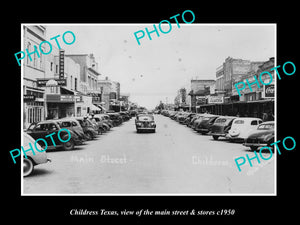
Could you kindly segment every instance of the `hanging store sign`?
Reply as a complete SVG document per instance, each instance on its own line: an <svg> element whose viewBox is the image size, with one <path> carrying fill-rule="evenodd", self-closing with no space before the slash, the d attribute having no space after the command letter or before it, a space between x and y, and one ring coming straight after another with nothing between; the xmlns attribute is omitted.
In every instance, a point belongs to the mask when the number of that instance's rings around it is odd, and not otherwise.
<svg viewBox="0 0 300 225"><path fill-rule="evenodd" d="M24 95L23 98L24 102L28 102L35 101L36 97L33 95Z"/></svg>

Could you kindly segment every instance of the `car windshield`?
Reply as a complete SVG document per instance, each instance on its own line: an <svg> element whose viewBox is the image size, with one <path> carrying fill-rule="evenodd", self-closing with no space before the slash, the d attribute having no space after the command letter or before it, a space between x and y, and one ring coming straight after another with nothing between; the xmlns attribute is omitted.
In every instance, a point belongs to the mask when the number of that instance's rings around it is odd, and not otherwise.
<svg viewBox="0 0 300 225"><path fill-rule="evenodd" d="M138 115L138 120L143 121L153 121L154 119L155 118L151 115L140 115L139 117Z"/></svg>
<svg viewBox="0 0 300 225"><path fill-rule="evenodd" d="M271 124L264 124L258 125L260 126L256 129L261 130L269 130L274 129L274 124L273 123Z"/></svg>

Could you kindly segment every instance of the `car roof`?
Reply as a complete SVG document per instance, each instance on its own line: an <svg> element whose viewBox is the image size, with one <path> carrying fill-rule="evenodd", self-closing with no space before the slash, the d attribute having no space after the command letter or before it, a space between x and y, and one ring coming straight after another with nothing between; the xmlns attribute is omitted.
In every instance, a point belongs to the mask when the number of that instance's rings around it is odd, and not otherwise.
<svg viewBox="0 0 300 225"><path fill-rule="evenodd" d="M57 120L44 120L46 121L41 121L35 124L42 124L53 123L57 124Z"/></svg>
<svg viewBox="0 0 300 225"><path fill-rule="evenodd" d="M223 118L228 119L236 119L238 117L230 116L219 116L218 120L219 119L221 118L222 120Z"/></svg>
<svg viewBox="0 0 300 225"><path fill-rule="evenodd" d="M259 125L266 124L274 124L274 121L267 121L262 123Z"/></svg>
<svg viewBox="0 0 300 225"><path fill-rule="evenodd" d="M153 114L139 114L136 116L140 117L138 116L149 116L154 117Z"/></svg>
<svg viewBox="0 0 300 225"><path fill-rule="evenodd" d="M247 121L254 120L261 120L263 119L252 117L238 117L234 120L243 120Z"/></svg>
<svg viewBox="0 0 300 225"><path fill-rule="evenodd" d="M55 120L58 121L77 121L75 117L64 117L66 118L62 118Z"/></svg>

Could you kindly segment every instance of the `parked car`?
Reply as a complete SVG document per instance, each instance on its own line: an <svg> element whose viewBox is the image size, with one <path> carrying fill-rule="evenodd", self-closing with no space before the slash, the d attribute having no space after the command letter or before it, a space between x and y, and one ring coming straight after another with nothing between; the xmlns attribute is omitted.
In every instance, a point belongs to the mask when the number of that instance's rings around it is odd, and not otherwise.
<svg viewBox="0 0 300 225"><path fill-rule="evenodd" d="M263 122L262 121L260 118L244 117L240 117L235 119L234 120L231 127L226 136L226 138L227 138L232 141L244 141L245 138L247 138L248 134L255 129L256 129L259 124Z"/></svg>
<svg viewBox="0 0 300 225"><path fill-rule="evenodd" d="M118 125L122 124L123 121L122 118L119 113L107 113L108 117L109 116L112 121L114 126L120 126Z"/></svg>
<svg viewBox="0 0 300 225"><path fill-rule="evenodd" d="M93 120L94 119L98 126L98 134L101 134L110 130L110 126L102 120L101 116L98 116L101 114L96 114L92 116L89 116L89 118L92 122Z"/></svg>
<svg viewBox="0 0 300 225"><path fill-rule="evenodd" d="M55 143L55 147L50 137L48 139L44 137L54 132L57 133L61 128L57 122L58 121L52 120L45 120L47 121L43 121L36 123L32 123L26 131L27 133L28 134L36 140L37 139L42 138L46 140L48 145L48 149L58 148L63 147L64 150L71 150L73 149L75 145L77 145L81 144L81 141L78 135L71 130L69 130L71 137L69 141L64 143L63 143L59 140L57 135L53 135L52 137ZM61 138L61 139L66 140L68 139L69 135L67 132L63 130L60 134Z"/></svg>
<svg viewBox="0 0 300 225"><path fill-rule="evenodd" d="M189 113L185 119L184 118L183 124L187 125L188 126L191 121L196 115L196 113Z"/></svg>
<svg viewBox="0 0 300 225"><path fill-rule="evenodd" d="M216 140L220 137L225 137L231 127L233 120L237 117L224 116L220 116L220 117L216 119L214 123L211 127L211 134L214 140Z"/></svg>
<svg viewBox="0 0 300 225"><path fill-rule="evenodd" d="M201 122L205 116L212 115L210 114L205 113L203 114L198 114L197 118L195 119L197 120L194 120L191 127L196 131L196 129Z"/></svg>
<svg viewBox="0 0 300 225"><path fill-rule="evenodd" d="M31 153L33 152L31 151L26 152L27 159L24 155L23 160L23 175L24 177L28 176L34 171L34 167L40 164L43 164L51 161L52 160L47 157L47 153L45 151L41 151L44 149L37 143L34 145L42 152L36 151L35 150L35 154ZM23 147L24 149L28 149L30 148L29 143L33 144L35 141L30 135L25 132L23 132L23 138L24 142L23 143Z"/></svg>
<svg viewBox="0 0 300 225"><path fill-rule="evenodd" d="M268 146L271 147L270 144L272 144L274 141L275 130L274 129L275 126L274 121L269 121L260 124L255 131L251 132L245 140L246 141L242 144L244 145L251 148L251 150L257 150L259 146L260 147Z"/></svg>
<svg viewBox="0 0 300 225"><path fill-rule="evenodd" d="M122 111L118 113L121 115L119 116L121 116L123 121L127 121L131 119L131 117L128 111Z"/></svg>
<svg viewBox="0 0 300 225"><path fill-rule="evenodd" d="M109 125L110 129L111 128L115 127L113 126L113 122L110 118L109 115L105 114L95 114L95 116L96 116L102 121L106 124Z"/></svg>
<svg viewBox="0 0 300 225"><path fill-rule="evenodd" d="M137 133L139 133L141 131L150 131L155 132L156 130L156 125L154 120L154 116L149 114L141 114L136 116L135 122Z"/></svg>
<svg viewBox="0 0 300 225"><path fill-rule="evenodd" d="M188 116L190 113L186 112L181 112L181 113L177 115L176 121L182 124L183 124L185 120Z"/></svg>
<svg viewBox="0 0 300 225"><path fill-rule="evenodd" d="M80 124L83 129L83 131L86 137L86 140L91 140L95 138L96 136L97 138L98 130L98 129L87 117L86 121L86 125L84 122L84 117L75 117L75 118Z"/></svg>
<svg viewBox="0 0 300 225"><path fill-rule="evenodd" d="M206 134L210 132L211 127L216 119L220 116L216 115L213 115L209 114L204 116L203 117L201 121L196 127L196 131L201 133L202 134Z"/></svg>
<svg viewBox="0 0 300 225"><path fill-rule="evenodd" d="M190 121L187 125L189 127L193 128L194 127L194 123L200 116L200 114L194 114L196 115L192 117Z"/></svg>
<svg viewBox="0 0 300 225"><path fill-rule="evenodd" d="M65 118L57 119L56 121L62 129L63 128L68 128L66 129L71 130L76 134L77 134L81 142L81 145L84 142L85 136L83 129L80 124L75 118L71 117L67 117Z"/></svg>

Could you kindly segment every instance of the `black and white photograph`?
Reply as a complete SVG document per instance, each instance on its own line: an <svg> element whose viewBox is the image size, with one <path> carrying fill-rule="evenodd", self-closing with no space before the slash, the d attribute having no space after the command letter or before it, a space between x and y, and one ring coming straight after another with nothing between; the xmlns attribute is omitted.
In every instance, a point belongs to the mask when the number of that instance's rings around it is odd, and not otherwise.
<svg viewBox="0 0 300 225"><path fill-rule="evenodd" d="M297 6L289 2L196 2L185 7L183 2L136 2L85 2L31 2L14 2L8 13L2 13L3 30L2 99L2 137L3 147L2 193L8 197L4 199L3 219L14 223L17 218L22 218L22 223L115 224L235 224L247 223L268 224L281 220L296 221L299 209L292 204L297 196L298 153L296 145L298 130L297 44Z"/></svg>
<svg viewBox="0 0 300 225"><path fill-rule="evenodd" d="M276 43L277 27L275 23L193 23L192 11L185 11L185 17L177 17L178 22L165 20L160 23L116 24L21 23L21 49L15 56L16 64L21 70L21 128L22 132L21 189L22 196L74 196L78 195L97 196L142 196L155 195L172 196L181 195L249 196L253 195L273 196L277 194L277 151L273 143L276 142L276 94L278 78L276 71ZM284 64L287 73L292 73L294 63ZM16 151L11 153L14 161L19 155ZM287 146L291 147L290 140L286 140Z"/></svg>

